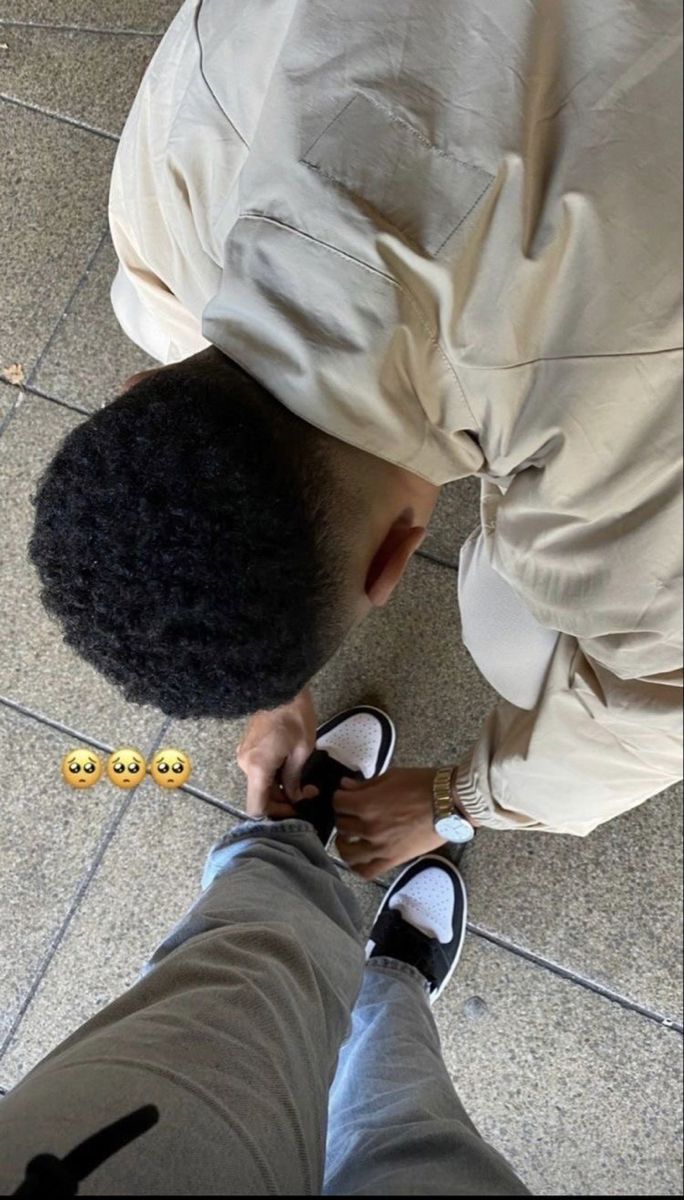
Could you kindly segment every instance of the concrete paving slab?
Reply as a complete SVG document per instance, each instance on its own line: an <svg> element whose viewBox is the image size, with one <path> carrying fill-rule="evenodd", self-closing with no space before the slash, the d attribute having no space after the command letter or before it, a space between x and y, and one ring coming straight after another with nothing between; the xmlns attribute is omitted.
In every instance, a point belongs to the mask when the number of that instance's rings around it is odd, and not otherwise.
<svg viewBox="0 0 684 1200"><path fill-rule="evenodd" d="M120 133L142 76L156 48L157 39L146 36L95 33L74 29L51 29L20 25L0 25L2 43L8 48L0 52L0 93L115 135Z"/></svg>
<svg viewBox="0 0 684 1200"><path fill-rule="evenodd" d="M480 480L474 477L449 483L442 488L422 549L425 553L433 555L452 565L457 567L460 547L472 531L480 527L479 505L480 499Z"/></svg>
<svg viewBox="0 0 684 1200"><path fill-rule="evenodd" d="M114 144L51 118L0 100L0 144L3 148L3 184L0 195L0 368L20 363L27 378L62 313L106 227L106 206Z"/></svg>
<svg viewBox="0 0 684 1200"><path fill-rule="evenodd" d="M682 1061L679 1035L480 939L469 936L458 972L436 1011L445 1060L464 1105L480 1131L509 1159L534 1195L681 1195L681 1121Z"/></svg>
<svg viewBox="0 0 684 1200"><path fill-rule="evenodd" d="M121 330L112 310L109 293L117 266L117 258L108 236L96 257L78 294L65 317L34 379L35 386L47 394L94 411L119 395L128 377L158 364L134 345Z"/></svg>
<svg viewBox="0 0 684 1200"><path fill-rule="evenodd" d="M586 839L540 834L512 834L481 831L463 864L471 895L471 919L483 928L617 992L672 1020L682 1022L682 788L680 784L597 830Z"/></svg>
<svg viewBox="0 0 684 1200"><path fill-rule="evenodd" d="M162 792L149 778L136 792L95 877L15 1037L0 1063L0 1084L11 1087L56 1044L135 981L145 961L199 893L204 860L211 846L236 820L212 806L187 795ZM103 794L110 796L114 788L103 784Z"/></svg>
<svg viewBox="0 0 684 1200"><path fill-rule="evenodd" d="M62 756L74 746L74 739L0 704L0 761L2 765L2 797L0 879L0 963L0 1046L24 1004L33 980L58 931L101 840L120 802L121 794L103 780L90 789L79 791L69 788L60 777Z"/></svg>
<svg viewBox="0 0 684 1200"><path fill-rule="evenodd" d="M4 19L15 22L29 22L51 25L71 25L88 28L127 30L143 30L155 33L164 33L180 6L180 0L99 0L96 5L90 0L0 0L0 21Z"/></svg>

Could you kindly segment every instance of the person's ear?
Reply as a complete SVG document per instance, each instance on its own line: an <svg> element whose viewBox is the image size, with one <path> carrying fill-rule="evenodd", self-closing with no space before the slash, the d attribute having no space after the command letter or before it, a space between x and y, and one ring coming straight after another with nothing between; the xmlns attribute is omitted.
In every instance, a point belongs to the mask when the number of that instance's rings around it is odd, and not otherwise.
<svg viewBox="0 0 684 1200"><path fill-rule="evenodd" d="M163 368L160 366L147 369L137 373L127 378L122 386L121 395L124 395L134 388L140 381L157 373Z"/></svg>
<svg viewBox="0 0 684 1200"><path fill-rule="evenodd" d="M374 607L380 607L386 604L404 573L413 554L418 550L424 539L426 532L425 527L396 524L391 528L375 554L368 570L365 585L365 592L368 599Z"/></svg>

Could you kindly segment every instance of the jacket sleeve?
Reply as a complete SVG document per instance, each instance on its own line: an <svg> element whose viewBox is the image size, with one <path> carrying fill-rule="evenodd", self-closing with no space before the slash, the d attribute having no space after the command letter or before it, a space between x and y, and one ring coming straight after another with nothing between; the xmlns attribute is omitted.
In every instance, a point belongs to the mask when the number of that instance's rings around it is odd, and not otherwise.
<svg viewBox="0 0 684 1200"><path fill-rule="evenodd" d="M462 806L479 824L496 829L525 829L585 836L601 824L634 807L682 778L682 671L638 679L620 679L586 653L576 639L565 634L559 639L538 704L533 710L524 710L504 701L489 715L477 744L456 772L456 794Z"/></svg>
<svg viewBox="0 0 684 1200"><path fill-rule="evenodd" d="M185 358L206 348L209 344L202 334L200 322L179 296L183 275L183 259L165 216L165 205L172 205L174 188L167 185L162 167L150 148L155 121L142 101L144 83L128 118L115 159L109 193L109 226L119 265L111 290L111 301L117 320L128 337L154 359L165 364ZM191 224L191 215L181 214L187 226Z"/></svg>
<svg viewBox="0 0 684 1200"><path fill-rule="evenodd" d="M204 105L215 106L202 77L199 42L195 28L196 4L183 5L163 38L146 71L124 127L114 161L109 198L109 223L119 266L111 294L114 311L125 333L146 352L162 363L176 362L209 346L200 329L203 308L217 286L221 273L211 245L211 205L205 202L206 195L220 195L225 205L233 189L245 152L242 144L230 145L221 120L213 124L203 119Z"/></svg>
<svg viewBox="0 0 684 1200"><path fill-rule="evenodd" d="M124 333L148 355L159 362L166 364L183 359L207 347L210 343L203 337L199 321L190 313L156 273L135 244L131 226L113 198L110 202L110 227L119 263L110 294L113 310Z"/></svg>

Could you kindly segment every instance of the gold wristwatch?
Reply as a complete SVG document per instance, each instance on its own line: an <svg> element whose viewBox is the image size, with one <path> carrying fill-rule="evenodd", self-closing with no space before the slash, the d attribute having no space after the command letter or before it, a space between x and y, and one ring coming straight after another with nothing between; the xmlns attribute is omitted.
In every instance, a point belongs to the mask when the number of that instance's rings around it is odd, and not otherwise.
<svg viewBox="0 0 684 1200"><path fill-rule="evenodd" d="M433 815L435 829L439 836L451 843L462 844L469 841L473 838L475 831L472 825L460 814L453 798L452 781L455 769L450 767L437 770L433 782Z"/></svg>

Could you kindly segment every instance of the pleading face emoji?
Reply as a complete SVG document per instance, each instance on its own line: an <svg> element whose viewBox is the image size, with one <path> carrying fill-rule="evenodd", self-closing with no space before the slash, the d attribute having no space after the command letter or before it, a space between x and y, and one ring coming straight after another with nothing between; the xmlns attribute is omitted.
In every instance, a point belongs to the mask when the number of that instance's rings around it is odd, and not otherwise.
<svg viewBox="0 0 684 1200"><path fill-rule="evenodd" d="M65 781L71 786L78 789L83 789L93 786L102 777L104 769L102 759L96 751L84 748L77 748L67 752L62 761L62 774Z"/></svg>
<svg viewBox="0 0 684 1200"><path fill-rule="evenodd" d="M155 753L150 764L150 774L157 784L167 789L178 788L188 780L191 772L191 763L187 753L174 748L166 748Z"/></svg>
<svg viewBox="0 0 684 1200"><path fill-rule="evenodd" d="M146 771L146 763L144 758L136 748L124 747L113 752L107 762L107 776L115 786L125 789L135 788L143 781Z"/></svg>

